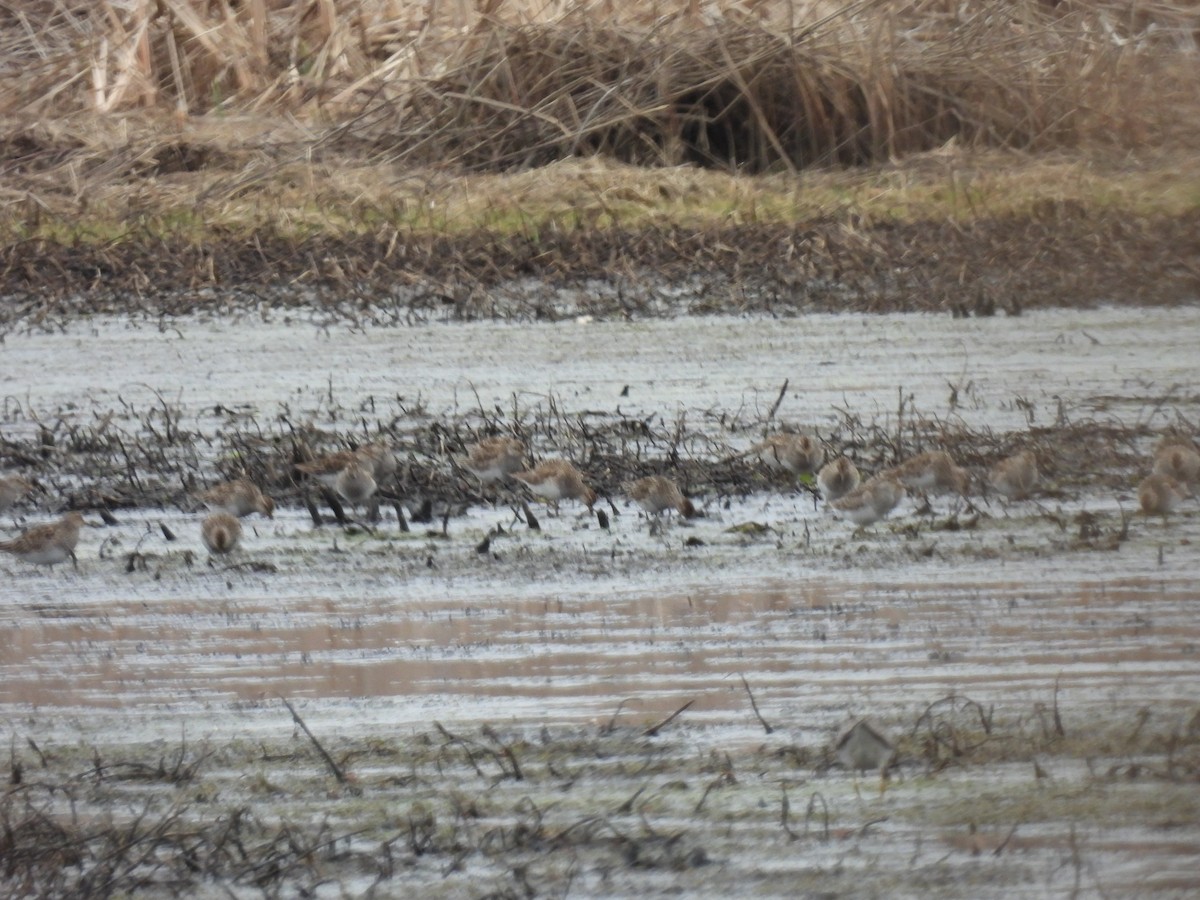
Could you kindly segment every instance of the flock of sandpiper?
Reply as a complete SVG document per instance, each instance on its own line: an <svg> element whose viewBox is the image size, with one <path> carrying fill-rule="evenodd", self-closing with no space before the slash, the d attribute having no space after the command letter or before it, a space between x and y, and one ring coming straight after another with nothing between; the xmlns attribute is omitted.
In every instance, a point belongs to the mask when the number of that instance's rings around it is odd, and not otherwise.
<svg viewBox="0 0 1200 900"><path fill-rule="evenodd" d="M887 517L910 491L967 496L971 481L970 474L941 449L922 453L864 480L853 461L843 455L826 463L824 450L816 438L804 433L778 433L743 453L769 468L788 471L795 476L813 476L830 510L862 529ZM532 468L525 468L527 447L515 437L499 436L479 440L458 463L486 486L511 478L557 509L561 500L581 501L591 512L598 496L575 465L563 459L548 459ZM353 450L335 452L296 466L299 471L354 506L366 503L396 472L398 462L389 446L375 442ZM1167 434L1155 446L1151 474L1138 485L1139 504L1144 515L1169 516L1200 481L1200 451L1190 437ZM274 502L254 483L245 478L224 482L199 493L196 498L211 510L201 523L201 539L211 554L226 554L238 547L242 536L241 518L254 513L273 518ZM73 510L56 522L34 526L12 540L0 542L0 550L34 565L50 565L75 559L74 549L85 521L81 513ZM624 485L627 496L657 520L666 512L692 518L697 510L671 478L652 474ZM1033 450L1024 450L997 463L988 473L988 485L1009 501L1028 499L1039 482L1038 460ZM0 513L8 512L34 485L19 475L0 477Z"/></svg>

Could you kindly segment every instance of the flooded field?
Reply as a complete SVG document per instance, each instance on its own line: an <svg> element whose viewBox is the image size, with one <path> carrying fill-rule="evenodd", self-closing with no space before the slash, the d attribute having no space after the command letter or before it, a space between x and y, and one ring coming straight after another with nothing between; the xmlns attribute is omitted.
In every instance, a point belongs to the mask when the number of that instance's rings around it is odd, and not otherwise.
<svg viewBox="0 0 1200 900"><path fill-rule="evenodd" d="M317 526L301 503L284 497L273 519L247 517L241 551L211 564L200 542L196 503L120 507L107 525L90 512L75 567L40 569L0 556L0 720L25 784L9 793L10 822L135 822L158 841L152 854L105 868L94 837L73 872L107 873L97 884L166 895L186 881L168 823L208 836L194 863L212 896L559 896L682 895L1191 896L1200 882L1200 504L1191 499L1166 522L1132 516L1156 432L1200 421L1194 345L1200 309L1042 311L1015 318L815 316L789 320L701 318L645 323L482 324L370 330L264 315L146 322L95 318L56 332L10 332L0 347L4 447L102 424L129 446L161 437L161 407L199 484L213 483L231 429L275 435L299 424L337 433L394 432L400 461L449 469L451 457L405 441L407 430L473 414L531 425L533 455L580 457L585 448L548 442L536 422L620 417L689 432L682 451L702 465L745 452L770 419L831 434L853 419L884 435L912 416L1018 447L1026 434L1090 422L1132 465L1088 473L1060 458L1033 499L1011 504L973 490L969 508L935 495L928 514L912 496L888 519L858 534L801 486L763 478L736 490L699 487L691 495L703 516L655 528L618 490L603 495L608 528L573 502L528 528L508 492L404 531L388 506L376 528ZM898 761L884 794L876 773L858 779L834 760L837 734L865 717L897 743ZM47 519L89 478L52 458L37 475L44 490L0 521L2 534ZM241 845L274 848L268 876L253 852L231 863L229 822L247 822ZM137 476L160 497L162 473Z"/></svg>

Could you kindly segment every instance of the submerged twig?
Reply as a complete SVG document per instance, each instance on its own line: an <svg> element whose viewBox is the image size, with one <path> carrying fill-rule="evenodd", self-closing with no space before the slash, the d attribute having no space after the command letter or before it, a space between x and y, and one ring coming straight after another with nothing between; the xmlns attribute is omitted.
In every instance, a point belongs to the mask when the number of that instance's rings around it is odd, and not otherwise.
<svg viewBox="0 0 1200 900"><path fill-rule="evenodd" d="M763 717L760 712L750 687L744 675L739 675L747 694L754 713L761 725L764 727L765 733L769 734L773 733L774 729Z"/></svg>
<svg viewBox="0 0 1200 900"><path fill-rule="evenodd" d="M644 731L643 736L651 737L657 735L660 730L670 723L694 704L695 699L688 701L665 719Z"/></svg>

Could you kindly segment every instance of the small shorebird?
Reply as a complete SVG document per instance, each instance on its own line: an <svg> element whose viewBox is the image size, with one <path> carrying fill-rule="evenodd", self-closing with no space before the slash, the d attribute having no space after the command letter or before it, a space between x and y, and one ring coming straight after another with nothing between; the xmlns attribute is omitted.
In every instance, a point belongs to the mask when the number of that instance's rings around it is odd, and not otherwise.
<svg viewBox="0 0 1200 900"><path fill-rule="evenodd" d="M0 551L9 553L26 562L36 565L54 565L69 559L77 565L76 557L74 552L84 520L81 513L72 510L57 522L32 527L14 539L0 543Z"/></svg>
<svg viewBox="0 0 1200 900"><path fill-rule="evenodd" d="M354 506L364 503L374 494L377 488L377 483L369 468L369 464L365 461L356 459L335 475L334 486L339 495Z"/></svg>
<svg viewBox="0 0 1200 900"><path fill-rule="evenodd" d="M387 446L381 443L371 443L354 450L335 451L296 465L297 470L314 478L326 487L335 489L338 475L347 467L355 463L361 465L378 482L391 477L397 469L397 462L393 453Z"/></svg>
<svg viewBox="0 0 1200 900"><path fill-rule="evenodd" d="M274 502L262 492L258 486L249 480L242 478L221 483L196 495L211 511L223 512L236 517L244 517L252 513L257 512L266 517L273 518Z"/></svg>
<svg viewBox="0 0 1200 900"><path fill-rule="evenodd" d="M640 505L646 512L657 520L665 510L676 510L682 517L691 518L696 515L695 507L689 499L684 496L676 483L668 477L660 475L651 475L629 482L624 486L629 497Z"/></svg>
<svg viewBox="0 0 1200 900"><path fill-rule="evenodd" d="M354 450L338 451L318 457L308 462L295 464L297 471L309 476L319 483L326 492L334 492L355 506L371 498L382 481L393 476L397 468L397 462L392 451L383 443L372 443ZM325 499L333 508L340 523L345 524L343 513L333 494L326 493ZM378 500L372 502L368 515L373 520L378 518Z"/></svg>
<svg viewBox="0 0 1200 900"><path fill-rule="evenodd" d="M570 463L561 459L552 459L542 462L533 469L513 473L512 477L526 485L534 495L543 498L553 505L557 512L561 499L572 499L582 501L590 512L598 496L584 481L581 473Z"/></svg>
<svg viewBox="0 0 1200 900"><path fill-rule="evenodd" d="M1179 482L1187 484L1195 484L1200 481L1200 453L1189 447L1179 444L1164 447L1156 453L1154 459L1153 473L1168 476Z"/></svg>
<svg viewBox="0 0 1200 900"><path fill-rule="evenodd" d="M894 759L895 750L891 742L874 728L864 719L856 722L840 735L835 745L835 752L838 759L846 768L858 773L863 773L876 769L886 771Z"/></svg>
<svg viewBox="0 0 1200 900"><path fill-rule="evenodd" d="M1182 448L1196 453L1200 453L1200 449L1192 439L1186 435L1175 433L1169 433L1162 436L1157 443L1152 454L1156 457L1169 449Z"/></svg>
<svg viewBox="0 0 1200 900"><path fill-rule="evenodd" d="M824 460L824 450L813 437L803 434L780 433L772 436L752 447L748 452L769 468L774 469L785 469L795 475L814 474L821 466Z"/></svg>
<svg viewBox="0 0 1200 900"><path fill-rule="evenodd" d="M905 487L895 478L885 473L867 481L830 505L836 513L858 525L856 532L884 518L902 501L906 494Z"/></svg>
<svg viewBox="0 0 1200 900"><path fill-rule="evenodd" d="M835 753L839 762L855 774L854 790L860 797L857 778L861 774L876 769L880 770L880 795L886 790L889 771L895 760L896 754L895 748L888 739L863 719L856 722L844 731L839 737L835 745Z"/></svg>
<svg viewBox="0 0 1200 900"><path fill-rule="evenodd" d="M989 483L999 493L1009 500L1021 500L1028 497L1039 480L1039 474L1036 458L1032 451L1026 450L1001 460L992 467L989 473Z"/></svg>
<svg viewBox="0 0 1200 900"><path fill-rule="evenodd" d="M311 477L323 486L330 489L336 489L336 482L339 474L348 466L359 461L355 451L344 450L323 455L306 462L296 464L296 469L302 473Z"/></svg>
<svg viewBox="0 0 1200 900"><path fill-rule="evenodd" d="M508 477L521 470L526 449L524 443L514 437L504 436L494 436L483 439L469 447L467 455L458 459L462 466L473 474L485 485Z"/></svg>
<svg viewBox="0 0 1200 900"><path fill-rule="evenodd" d="M1161 516L1165 523L1168 516L1184 498L1191 495L1186 485L1167 475L1153 474L1142 481L1138 488L1138 495L1141 512L1148 517L1154 515Z"/></svg>
<svg viewBox="0 0 1200 900"><path fill-rule="evenodd" d="M395 455L391 448L384 442L374 442L359 447L354 453L358 461L366 467L377 484L383 484L394 476L398 467Z"/></svg>
<svg viewBox="0 0 1200 900"><path fill-rule="evenodd" d="M955 463L948 453L939 450L922 453L886 471L908 489L938 493L955 493L965 497L969 484L969 473Z"/></svg>
<svg viewBox="0 0 1200 900"><path fill-rule="evenodd" d="M859 471L853 462L844 455L821 468L817 478L818 486L826 502L830 502L840 499L858 487L861 479Z"/></svg>
<svg viewBox="0 0 1200 900"><path fill-rule="evenodd" d="M201 534L203 542L211 554L228 554L238 546L242 535L242 527L238 518L227 512L220 511L209 514L203 521L201 527Z"/></svg>
<svg viewBox="0 0 1200 900"><path fill-rule="evenodd" d="M20 476L10 476L0 477L0 513L8 512L15 504L33 489L33 483Z"/></svg>

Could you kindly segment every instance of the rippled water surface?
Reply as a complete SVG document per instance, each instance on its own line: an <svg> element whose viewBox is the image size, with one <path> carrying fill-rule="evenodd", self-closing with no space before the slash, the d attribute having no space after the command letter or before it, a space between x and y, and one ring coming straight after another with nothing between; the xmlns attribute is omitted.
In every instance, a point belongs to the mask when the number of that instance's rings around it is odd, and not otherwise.
<svg viewBox="0 0 1200 900"><path fill-rule="evenodd" d="M1118 551L1071 549L1068 534L1035 504L993 505L974 530L940 531L916 523L911 502L891 521L858 537L801 493L756 491L728 502L698 500L706 516L656 533L619 497L608 531L568 504L536 533L515 525L508 507L476 507L449 522L448 536L398 532L393 518L373 536L314 528L302 509L281 509L274 520L249 519L243 553L228 567L206 563L194 511L147 509L119 513L117 525L85 532L77 570L38 571L0 558L0 713L42 739L145 740L177 734L182 724L215 738L276 733L290 726L276 704L280 694L300 703L313 726L327 734L406 733L439 722L528 726L657 721L692 700L681 720L701 746L752 746L763 739L741 678L751 686L762 715L793 742L818 748L860 715L897 726L953 692L1019 720L1056 706L1068 729L1133 727L1143 710L1157 723L1186 720L1200 708L1200 517L1193 502L1168 525L1136 519ZM694 319L639 324L471 325L357 332L300 321L184 321L165 328L99 319L60 333L7 335L0 386L9 397L3 435L24 436L48 419L89 421L111 412L117 424L164 398L181 411L180 427L211 435L220 427L220 404L347 430L344 409L381 420L554 402L565 415L595 409L687 421L718 435L720 412L768 409L788 379L781 418L821 428L842 409L885 422L903 389L921 411L1004 432L1089 416L1160 426L1199 414L1193 336L1200 332L1200 310L1038 312L1020 318L958 321L945 317L817 317L786 321ZM1056 503L1060 523L1083 510L1111 516L1133 507L1133 493L1104 489ZM509 529L483 554L475 546L496 525ZM148 566L128 573L123 560L137 545ZM1194 821L1183 835L1187 855L1200 849ZM750 522L768 526L757 537L734 528ZM172 545L157 536L162 523L181 537ZM196 466L211 470L201 446Z"/></svg>

